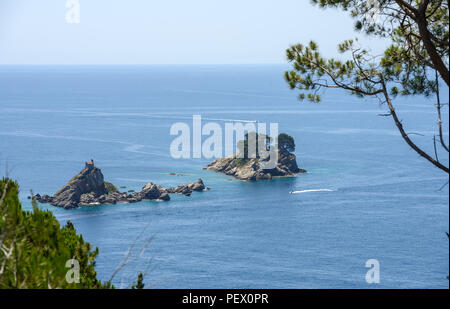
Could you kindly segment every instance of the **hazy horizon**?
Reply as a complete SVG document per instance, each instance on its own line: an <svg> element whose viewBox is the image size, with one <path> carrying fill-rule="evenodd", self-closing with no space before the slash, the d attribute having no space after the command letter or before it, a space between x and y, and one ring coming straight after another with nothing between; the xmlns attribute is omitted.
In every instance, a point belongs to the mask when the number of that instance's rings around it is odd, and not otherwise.
<svg viewBox="0 0 450 309"><path fill-rule="evenodd" d="M348 13L331 9L323 10L307 1L287 0L275 3L268 0L249 0L244 3L234 0L225 2L204 0L159 2L139 0L128 2L100 0L94 1L78 0L80 5L80 23L67 23L66 15L71 9L65 7L67 0L44 0L31 2L23 0L3 0L0 4L0 64L65 64L95 64L156 64L285 64L285 50L294 44L316 41L325 56L337 55L337 43L359 36L363 45L378 52L387 45L381 40L374 41L353 30L354 22Z"/></svg>

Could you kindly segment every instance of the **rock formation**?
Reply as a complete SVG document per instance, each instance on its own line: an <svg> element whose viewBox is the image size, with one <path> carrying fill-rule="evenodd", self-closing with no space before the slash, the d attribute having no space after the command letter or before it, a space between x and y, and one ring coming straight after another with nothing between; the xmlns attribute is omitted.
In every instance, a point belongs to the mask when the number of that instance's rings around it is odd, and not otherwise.
<svg viewBox="0 0 450 309"><path fill-rule="evenodd" d="M176 193L183 194L189 196L190 196L193 191L197 191L197 192L205 190L209 190L209 188L206 188L202 180L202 179L199 178L196 182L190 184L184 185L180 185L174 188L170 188L166 189L167 194L168 193Z"/></svg>
<svg viewBox="0 0 450 309"><path fill-rule="evenodd" d="M306 170L298 168L295 155L285 151L278 151L278 161L276 167L272 169L262 169L260 165L260 158L238 158L236 154L224 158L218 159L209 164L205 169L223 173L227 175L231 175L240 180L246 180L250 181L257 180L263 180L261 179L269 180L275 177L290 177L295 176L300 173L306 173Z"/></svg>
<svg viewBox="0 0 450 309"><path fill-rule="evenodd" d="M121 192L111 183L105 182L101 170L93 165L93 159L89 162L86 162L85 168L80 173L75 176L53 196L36 194L35 197L38 202L43 203L48 203L55 206L68 209L72 208L76 208L82 205L91 205L114 204L121 202L126 202L130 203L137 202L144 200L161 200L165 201L170 200L169 193L180 193L189 196L194 191L202 191L209 188L205 187L202 180L200 179L193 183L166 189L150 182L144 186L140 192Z"/></svg>

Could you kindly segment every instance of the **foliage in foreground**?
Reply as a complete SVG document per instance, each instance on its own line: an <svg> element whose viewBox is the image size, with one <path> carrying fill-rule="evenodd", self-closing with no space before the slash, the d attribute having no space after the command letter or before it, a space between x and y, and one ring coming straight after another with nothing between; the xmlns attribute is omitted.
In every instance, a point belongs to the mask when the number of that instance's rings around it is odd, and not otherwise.
<svg viewBox="0 0 450 309"><path fill-rule="evenodd" d="M23 211L18 196L19 188L17 183L4 178L0 182L0 288L71 288L76 289L80 288L95 289L112 287L110 283L103 284L98 279L94 267L98 249L93 250L90 244L84 241L82 236L77 234L73 225L70 221L62 228L51 212L39 209L35 201L33 201L33 211ZM66 262L73 259L78 260L80 278L79 283L69 283L66 279L66 275L73 265L66 266Z"/></svg>
<svg viewBox="0 0 450 309"><path fill-rule="evenodd" d="M402 137L413 150L432 164L443 171L449 174L449 167L440 161L437 149L439 145L447 157L450 147L444 136L440 109L446 104L440 102L439 90L440 84L449 89L449 18L448 1L436 0L380 0L374 1L352 0L311 0L322 8L337 8L349 12L356 21L355 28L371 36L391 40L391 44L382 55L373 55L370 50L359 45L357 40L348 40L339 45L339 53L345 54L343 59L327 58L322 56L316 43L312 41L306 45L298 44L287 49L287 58L293 67L291 71L285 73L285 78L291 88L300 90L299 98L317 102L321 100L320 91L326 88L340 88L360 97L375 97L383 104L387 104L389 113L382 116L391 116ZM436 96L436 133L433 137L434 145L434 153L428 153L412 140L394 106L394 98L400 95Z"/></svg>
<svg viewBox="0 0 450 309"><path fill-rule="evenodd" d="M138 276L136 283L133 284L131 288L132 289L144 289L145 285L143 282L144 278L144 275L141 273L139 273Z"/></svg>

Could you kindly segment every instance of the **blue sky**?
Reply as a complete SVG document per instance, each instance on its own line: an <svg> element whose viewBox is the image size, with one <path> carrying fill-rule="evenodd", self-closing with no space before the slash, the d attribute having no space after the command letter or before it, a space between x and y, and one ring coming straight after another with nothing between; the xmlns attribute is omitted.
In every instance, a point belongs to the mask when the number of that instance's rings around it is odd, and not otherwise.
<svg viewBox="0 0 450 309"><path fill-rule="evenodd" d="M66 24L66 0L0 0L0 64L228 64L285 63L285 49L296 43L306 43L313 38L326 56L336 54L336 47L339 42L360 35L353 31L353 21L347 13L331 9L323 10L311 4L309 0L141 0L80 0L80 24ZM384 43L364 37L362 42L377 51L383 47Z"/></svg>

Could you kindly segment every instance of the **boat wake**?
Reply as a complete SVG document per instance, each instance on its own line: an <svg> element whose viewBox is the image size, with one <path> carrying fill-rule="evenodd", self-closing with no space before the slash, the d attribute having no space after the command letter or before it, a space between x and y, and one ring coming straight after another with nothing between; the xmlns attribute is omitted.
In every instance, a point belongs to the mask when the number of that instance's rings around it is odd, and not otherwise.
<svg viewBox="0 0 450 309"><path fill-rule="evenodd" d="M310 190L306 190L292 191L289 193L293 194L297 194L313 192L332 192L335 190L327 189L308 189Z"/></svg>

